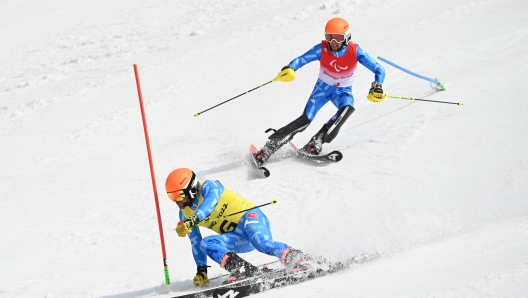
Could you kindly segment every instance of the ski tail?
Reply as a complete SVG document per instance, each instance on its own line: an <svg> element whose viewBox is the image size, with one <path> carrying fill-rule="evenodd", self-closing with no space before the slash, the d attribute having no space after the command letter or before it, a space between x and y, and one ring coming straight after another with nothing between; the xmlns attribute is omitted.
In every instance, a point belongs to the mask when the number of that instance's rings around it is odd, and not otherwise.
<svg viewBox="0 0 528 298"><path fill-rule="evenodd" d="M250 153L253 161L258 171L265 177L269 177L270 175L270 174L269 170L265 167L264 168L256 158L256 153L257 155L258 150L252 143L250 146Z"/></svg>

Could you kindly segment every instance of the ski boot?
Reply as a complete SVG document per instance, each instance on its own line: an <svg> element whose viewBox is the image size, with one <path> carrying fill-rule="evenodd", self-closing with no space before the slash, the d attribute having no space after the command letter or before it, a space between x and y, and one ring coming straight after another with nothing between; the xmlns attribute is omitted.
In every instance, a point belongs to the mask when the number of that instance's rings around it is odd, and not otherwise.
<svg viewBox="0 0 528 298"><path fill-rule="evenodd" d="M236 254L232 252L228 252L222 259L220 266L230 272L230 276L223 282L224 285L239 281L244 280L251 277L258 276L260 272L259 268L253 265L241 258Z"/></svg>
<svg viewBox="0 0 528 298"><path fill-rule="evenodd" d="M273 155L278 148L277 144L273 141L269 140L271 141L267 141L263 148L260 149L255 155L255 159L259 162L261 166L267 162L269 158Z"/></svg>
<svg viewBox="0 0 528 298"><path fill-rule="evenodd" d="M312 269L316 269L311 261L312 257L309 255L304 253L300 250L292 248L287 248L282 254L281 258L281 262L285 265L290 273L294 273L300 271L306 271Z"/></svg>
<svg viewBox="0 0 528 298"><path fill-rule="evenodd" d="M300 279L311 278L324 275L331 271L331 265L326 259L321 257L315 258L297 249L289 248L282 253L281 260L285 265L287 269L289 274L294 274L296 275L295 279Z"/></svg>
<svg viewBox="0 0 528 298"><path fill-rule="evenodd" d="M322 135L318 133L319 134L314 135L311 139L301 150L313 155L319 155L322 150L323 141L322 139Z"/></svg>

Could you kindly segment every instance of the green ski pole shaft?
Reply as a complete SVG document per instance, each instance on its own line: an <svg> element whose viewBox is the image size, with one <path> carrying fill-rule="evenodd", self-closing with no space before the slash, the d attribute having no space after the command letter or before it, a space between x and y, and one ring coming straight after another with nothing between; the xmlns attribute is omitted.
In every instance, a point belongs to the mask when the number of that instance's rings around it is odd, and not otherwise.
<svg viewBox="0 0 528 298"><path fill-rule="evenodd" d="M252 89L238 95L232 98L218 104L203 111L198 113L194 114L195 117L197 117L201 114L212 109L217 107L228 102L237 98L248 93L257 89L273 82L273 80L270 81Z"/></svg>

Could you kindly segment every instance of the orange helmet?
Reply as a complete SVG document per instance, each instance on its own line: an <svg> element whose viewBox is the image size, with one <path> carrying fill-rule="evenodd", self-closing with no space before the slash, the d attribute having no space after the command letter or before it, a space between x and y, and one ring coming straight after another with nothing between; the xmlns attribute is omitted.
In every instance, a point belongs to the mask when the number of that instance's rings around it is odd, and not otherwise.
<svg viewBox="0 0 528 298"><path fill-rule="evenodd" d="M325 27L325 40L329 43L334 40L342 45L337 50L333 49L329 46L332 51L340 51L343 47L349 43L351 36L349 30L349 25L347 21L341 18L337 17L338 18L333 18L328 21Z"/></svg>
<svg viewBox="0 0 528 298"><path fill-rule="evenodd" d="M328 21L325 27L325 33L349 34L349 25L347 21L341 18L337 17L338 18L333 18Z"/></svg>
<svg viewBox="0 0 528 298"><path fill-rule="evenodd" d="M179 168L172 171L167 177L165 185L166 191L169 196L172 200L179 201L178 197L180 192L183 195L188 195L192 200L196 196L198 183L195 173L191 170L187 168Z"/></svg>

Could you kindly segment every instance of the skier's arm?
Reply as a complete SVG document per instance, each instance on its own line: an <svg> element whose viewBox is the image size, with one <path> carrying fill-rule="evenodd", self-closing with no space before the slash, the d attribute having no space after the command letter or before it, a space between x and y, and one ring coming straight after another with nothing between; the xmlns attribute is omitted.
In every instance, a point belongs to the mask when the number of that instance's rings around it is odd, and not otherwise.
<svg viewBox="0 0 528 298"><path fill-rule="evenodd" d="M321 48L322 48L321 44L317 44L312 48L302 55L292 60L288 65L296 71L300 68L309 63L318 60L320 60L321 54Z"/></svg>
<svg viewBox="0 0 528 298"><path fill-rule="evenodd" d="M218 181L207 180L200 186L200 194L204 199L195 213L198 217L200 221L209 216L216 207L219 201L221 195L224 191L224 186Z"/></svg>
<svg viewBox="0 0 528 298"><path fill-rule="evenodd" d="M191 245L193 257L197 266L206 266L207 264L207 255L203 252L200 249L200 245L202 238L200 231L198 226L194 226L188 236L191 242ZM179 214L180 220L184 220L186 219L181 210L180 210Z"/></svg>
<svg viewBox="0 0 528 298"><path fill-rule="evenodd" d="M209 216L217 205L221 194L223 193L224 189L223 185L221 183L209 180L206 180L200 188L200 194L204 199L196 211L193 216L196 215L200 221ZM194 226L188 236L191 242L193 256L195 260L196 266L206 266L207 262L207 257L205 253L200 250L200 244L202 237L198 226ZM184 220L186 219L181 210L180 211L180 220Z"/></svg>
<svg viewBox="0 0 528 298"><path fill-rule="evenodd" d="M210 215L217 205L221 194L224 190L224 187L218 182L207 180L200 186L200 195L203 199L200 203L198 208L194 207L195 211L190 217L185 219L181 219L177 226L176 231L180 237L184 237L191 232L193 227L199 224L201 221L210 216Z"/></svg>
<svg viewBox="0 0 528 298"><path fill-rule="evenodd" d="M356 49L357 55L357 59L360 63L371 71L375 74L375 82L382 83L384 82L385 75L385 71L383 67L361 49L359 45L357 45Z"/></svg>

